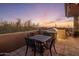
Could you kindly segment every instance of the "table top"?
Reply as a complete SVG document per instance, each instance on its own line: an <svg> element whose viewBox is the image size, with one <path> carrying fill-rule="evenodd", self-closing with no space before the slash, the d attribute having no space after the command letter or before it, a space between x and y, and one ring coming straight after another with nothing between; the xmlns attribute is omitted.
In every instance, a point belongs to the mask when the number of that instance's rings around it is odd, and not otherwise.
<svg viewBox="0 0 79 59"><path fill-rule="evenodd" d="M36 35L28 38L31 38L29 39L38 40L36 41L44 42L52 38L51 36L40 35Z"/></svg>

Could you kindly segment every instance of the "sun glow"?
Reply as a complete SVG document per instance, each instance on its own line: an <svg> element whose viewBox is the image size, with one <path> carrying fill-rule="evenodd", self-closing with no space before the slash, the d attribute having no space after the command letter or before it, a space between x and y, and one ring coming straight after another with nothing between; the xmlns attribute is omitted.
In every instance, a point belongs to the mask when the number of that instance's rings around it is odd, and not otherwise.
<svg viewBox="0 0 79 59"><path fill-rule="evenodd" d="M42 20L37 20L33 22L35 23L39 23L40 26L45 27L73 27L73 21L64 21L58 22L60 21L54 21L46 20L40 19Z"/></svg>

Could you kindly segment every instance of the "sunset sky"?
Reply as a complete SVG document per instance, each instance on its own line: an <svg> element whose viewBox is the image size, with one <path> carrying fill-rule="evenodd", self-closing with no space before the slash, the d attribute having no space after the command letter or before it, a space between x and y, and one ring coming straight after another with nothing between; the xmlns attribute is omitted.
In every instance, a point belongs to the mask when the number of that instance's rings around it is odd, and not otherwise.
<svg viewBox="0 0 79 59"><path fill-rule="evenodd" d="M32 20L32 22L42 24L40 25L46 24L44 25L49 24L51 24L57 22L72 22L73 19L71 18L66 18L65 16L64 3L50 3L52 4L48 3L42 3L44 4L41 3L37 4L39 3L35 4L33 3L19 4L21 3L17 4L13 4L9 3L11 4L0 4L0 19L6 20L9 21L16 21L17 18L20 18L22 22L24 22L28 20Z"/></svg>

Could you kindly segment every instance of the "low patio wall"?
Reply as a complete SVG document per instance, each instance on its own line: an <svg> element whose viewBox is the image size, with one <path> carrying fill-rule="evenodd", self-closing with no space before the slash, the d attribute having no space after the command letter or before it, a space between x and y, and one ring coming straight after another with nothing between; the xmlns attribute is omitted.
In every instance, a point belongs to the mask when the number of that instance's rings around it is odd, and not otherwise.
<svg viewBox="0 0 79 59"><path fill-rule="evenodd" d="M33 30L35 31L30 31L22 32L12 33L4 34L0 34L0 53L4 53L2 52L6 53L10 52L19 48L25 45L25 41L24 38L27 37L27 33L33 32L37 32L37 30Z"/></svg>

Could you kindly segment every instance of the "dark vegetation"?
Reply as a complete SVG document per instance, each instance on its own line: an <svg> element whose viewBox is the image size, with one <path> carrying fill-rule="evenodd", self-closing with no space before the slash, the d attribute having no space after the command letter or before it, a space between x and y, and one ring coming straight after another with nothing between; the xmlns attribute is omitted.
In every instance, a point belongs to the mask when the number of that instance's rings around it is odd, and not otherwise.
<svg viewBox="0 0 79 59"><path fill-rule="evenodd" d="M0 34L9 33L17 32L21 32L25 31L34 30L38 28L39 26L39 24L32 23L31 20L29 20L23 23L21 23L21 19L17 19L17 22L13 23L14 22L9 22L9 23L6 21L1 22L0 20Z"/></svg>

